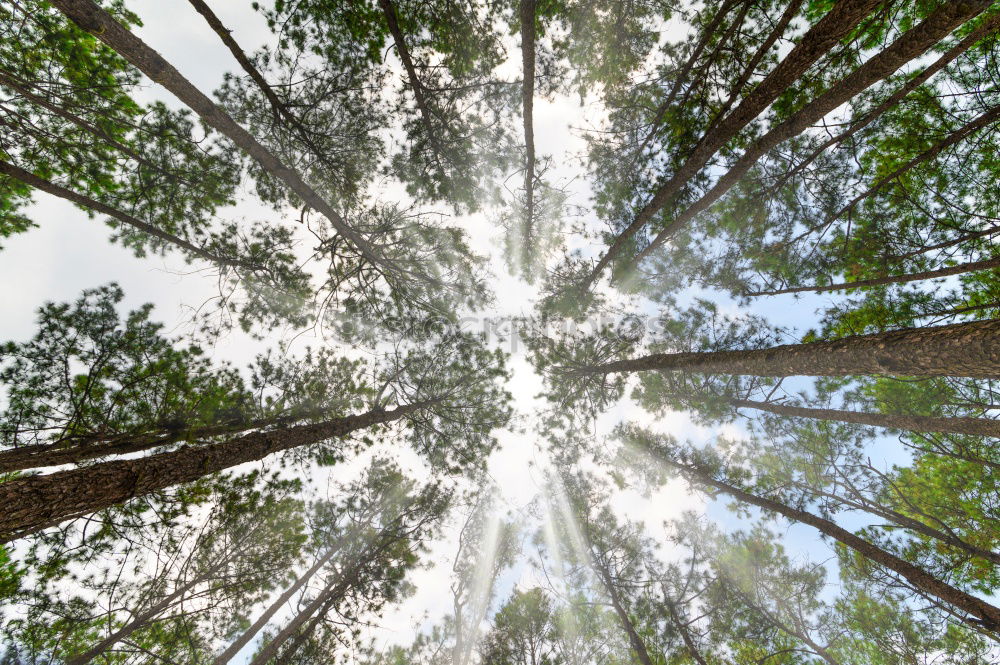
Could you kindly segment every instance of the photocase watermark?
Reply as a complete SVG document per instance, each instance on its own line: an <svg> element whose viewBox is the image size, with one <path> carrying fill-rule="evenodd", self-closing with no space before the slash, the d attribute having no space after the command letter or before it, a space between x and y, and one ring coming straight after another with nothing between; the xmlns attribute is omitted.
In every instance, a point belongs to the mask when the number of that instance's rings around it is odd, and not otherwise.
<svg viewBox="0 0 1000 665"><path fill-rule="evenodd" d="M656 336L664 330L662 317L634 314L615 316L602 314L580 320L567 317L519 316L466 316L453 318L433 317L416 320L399 318L373 322L353 317L339 316L331 322L337 334L347 339L363 339L374 342L404 340L415 342L431 342L454 334L468 334L481 336L487 345L500 348L511 354L517 354L525 350L533 341L569 339L600 335L605 337L639 341L650 335Z"/></svg>

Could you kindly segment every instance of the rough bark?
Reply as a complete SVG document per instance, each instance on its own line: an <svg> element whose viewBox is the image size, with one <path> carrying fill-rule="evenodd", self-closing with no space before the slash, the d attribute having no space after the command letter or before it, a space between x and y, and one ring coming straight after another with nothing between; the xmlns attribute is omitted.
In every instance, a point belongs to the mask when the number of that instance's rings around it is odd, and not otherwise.
<svg viewBox="0 0 1000 665"><path fill-rule="evenodd" d="M670 179L659 187L652 198L639 212L631 224L619 234L583 283L581 288L588 289L603 271L622 251L630 239L652 219L681 189L693 177L704 167L715 153L765 110L770 104L810 67L856 27L883 0L839 0L802 38L792 50L729 115L701 140L698 146Z"/></svg>
<svg viewBox="0 0 1000 665"><path fill-rule="evenodd" d="M535 0L521 0L520 5L522 68L522 117L526 156L524 180L525 200L525 216L522 237L523 249L522 260L526 268L531 265L532 234L534 223L534 186L536 157L533 130L533 106L535 75L535 16L536 4Z"/></svg>
<svg viewBox="0 0 1000 665"><path fill-rule="evenodd" d="M894 430L949 433L977 436L1000 437L1000 420L985 418L963 417L937 417L902 414L869 413L834 409L808 408L777 403L735 399L729 401L734 407L755 409L784 416L836 421L880 427Z"/></svg>
<svg viewBox="0 0 1000 665"><path fill-rule="evenodd" d="M101 463L84 468L22 478L0 484L0 542L7 542L68 518L97 511L131 499L248 462L259 460L273 453L330 439L343 437L354 431L396 420L425 407L428 403L417 403L386 411L372 411L317 423L276 430L250 433L219 444L191 447L141 458Z"/></svg>
<svg viewBox="0 0 1000 665"><path fill-rule="evenodd" d="M141 452L181 441L190 441L240 433L253 429L289 424L309 417L303 414L302 416L280 416L257 420L240 425L228 424L170 431L163 429L140 434L128 434L100 437L73 437L46 444L37 444L8 449L0 452L0 473L80 462L103 457Z"/></svg>
<svg viewBox="0 0 1000 665"><path fill-rule="evenodd" d="M781 143L799 134L829 113L937 44L957 27L979 14L991 4L991 0L969 0L945 3L918 25L902 35L887 48L873 57L821 95L755 141L742 156L715 184L706 194L674 218L635 258L636 265L658 248L694 217L708 208L738 183L763 155Z"/></svg>
<svg viewBox="0 0 1000 665"><path fill-rule="evenodd" d="M203 121L227 137L259 163L263 169L282 182L308 205L327 217L334 229L351 243L371 263L394 270L393 266L385 261L364 237L348 225L341 215L305 182L301 175L284 164L209 98L200 91L157 52L133 34L91 0L52 0L52 4L83 30L89 32L113 49L152 80L160 84L196 113Z"/></svg>
<svg viewBox="0 0 1000 665"><path fill-rule="evenodd" d="M166 232L153 225L138 219L122 211L80 194L44 179L13 164L0 160L0 173L25 183L37 189L71 202L77 205L109 216L128 226L189 252L193 255L219 265L254 270L259 269L259 267L249 263L218 256L181 238Z"/></svg>
<svg viewBox="0 0 1000 665"><path fill-rule="evenodd" d="M828 520L768 498L758 496L717 479L709 472L698 467L679 463L661 455L663 463L676 469L693 482L726 494L738 500L781 515L791 520L811 526L880 566L892 571L904 579L920 592L936 598L976 618L973 622L992 632L1000 631L1000 608L995 606L952 586L910 563L878 547Z"/></svg>
<svg viewBox="0 0 1000 665"><path fill-rule="evenodd" d="M245 647L289 600L328 562L339 549L334 545L328 552L317 560L312 567L296 579L294 583L273 601L250 627L235 640L213 661L214 665L225 665L231 661L241 649Z"/></svg>
<svg viewBox="0 0 1000 665"><path fill-rule="evenodd" d="M1000 378L1000 320L986 320L846 337L837 340L783 345L762 349L704 352L660 353L593 366L567 369L567 375L586 375L648 371L674 371L763 376L837 376L860 375L927 376L957 376L979 378Z"/></svg>

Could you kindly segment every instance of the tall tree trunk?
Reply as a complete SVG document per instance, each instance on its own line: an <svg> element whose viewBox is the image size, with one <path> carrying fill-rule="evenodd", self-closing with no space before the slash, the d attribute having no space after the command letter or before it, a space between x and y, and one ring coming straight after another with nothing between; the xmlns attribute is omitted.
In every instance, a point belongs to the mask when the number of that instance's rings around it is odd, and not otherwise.
<svg viewBox="0 0 1000 665"><path fill-rule="evenodd" d="M164 429L141 434L127 434L99 437L71 437L44 444L29 445L0 451L0 473L80 462L101 457L122 455L145 451L184 440L188 441L244 432L253 429L288 424L307 417L283 415L254 421L243 424L228 424L170 431Z"/></svg>
<svg viewBox="0 0 1000 665"><path fill-rule="evenodd" d="M526 156L524 181L525 199L525 216L522 237L522 262L525 268L525 275L532 263L532 235L534 223L534 213L535 148L533 130L533 106L535 75L535 20L536 4L535 0L520 0L520 6L522 69L522 117Z"/></svg>
<svg viewBox="0 0 1000 665"><path fill-rule="evenodd" d="M384 528L377 541L369 544L355 556L349 566L335 574L321 593L311 601L265 646L255 656L249 665L264 665L277 655L282 646L291 639L291 643L285 651L285 658L296 651L305 637L311 633L319 619L341 600L352 588L360 583L360 577L366 567L377 560L380 555L402 537Z"/></svg>
<svg viewBox="0 0 1000 665"><path fill-rule="evenodd" d="M884 0L840 0L807 32L792 50L729 115L701 140L698 146L668 181L659 187L652 198L639 212L631 224L618 235L580 287L585 290L590 288L602 272L624 249L628 241L652 219L708 162L715 153L758 116L813 64L832 49Z"/></svg>
<svg viewBox="0 0 1000 665"><path fill-rule="evenodd" d="M1000 256L995 258L961 264L940 269L897 275L819 286L792 287L751 293L746 294L752 297L779 295L793 293L811 292L818 293L909 282L940 278L983 270L1000 268Z"/></svg>
<svg viewBox="0 0 1000 665"><path fill-rule="evenodd" d="M78 26L101 40L155 82L162 85L196 113L207 124L227 137L258 162L263 169L282 182L307 204L327 217L334 229L348 240L370 262L396 272L392 264L385 261L365 238L346 223L342 216L304 181L301 175L283 163L189 81L158 53L116 21L113 17L91 0L52 0L52 4Z"/></svg>
<svg viewBox="0 0 1000 665"><path fill-rule="evenodd" d="M821 533L835 540L875 563L899 575L920 592L940 600L976 618L973 622L992 632L1000 632L1000 608L995 606L952 586L928 573L922 569L876 546L830 521L803 510L796 509L774 500L758 496L717 479L707 470L691 465L681 464L665 456L657 456L666 465L676 469L694 483L712 488L738 500L781 515L791 520L812 526Z"/></svg>
<svg viewBox="0 0 1000 665"><path fill-rule="evenodd" d="M672 84L665 99L656 110L651 126L636 152L636 158L640 157L642 153L655 136L667 112L673 104L682 86L687 83L692 69L725 18L740 0L725 0L706 27L691 53L674 77ZM743 84L738 84L741 89Z"/></svg>
<svg viewBox="0 0 1000 665"><path fill-rule="evenodd" d="M596 557L590 556L591 565L600 578L611 603L613 609L627 635L631 649L635 654L641 665L654 665L643 640L637 631L623 603L617 588L608 570L603 561L598 561Z"/></svg>
<svg viewBox="0 0 1000 665"><path fill-rule="evenodd" d="M100 463L88 467L22 478L0 484L0 542L7 542L67 518L90 513L175 485L193 481L210 474L248 462L259 460L273 453L334 438L378 424L391 422L426 407L429 402L421 402L386 411L371 411L314 424L301 425L279 430L250 433L222 443L205 446L183 447L178 450L141 458Z"/></svg>
<svg viewBox="0 0 1000 665"><path fill-rule="evenodd" d="M977 436L1000 437L1000 420L987 418L959 417L937 417L903 414L868 413L845 410L800 407L778 403L736 399L728 400L731 405L738 408L748 408L786 416L835 421L880 427L894 430L949 433Z"/></svg>
<svg viewBox="0 0 1000 665"><path fill-rule="evenodd" d="M887 48L874 56L814 100L756 140L743 155L716 183L706 194L674 218L634 259L637 265L671 237L685 224L712 205L740 181L743 177L767 152L781 143L797 135L829 113L937 44L956 28L985 10L993 0L965 0L945 3L918 25L902 35Z"/></svg>
<svg viewBox="0 0 1000 665"><path fill-rule="evenodd" d="M433 121L433 114L425 96L425 90L417 72L400 26L398 22L398 12L392 0L379 0L379 5L386 21L398 55L404 67L423 124L436 159L436 165L441 175L445 176L443 165L445 158L443 147Z"/></svg>
<svg viewBox="0 0 1000 665"><path fill-rule="evenodd" d="M42 178L13 164L0 160L0 173L20 181L37 189L71 202L77 205L109 216L128 226L175 246L196 256L221 266L235 267L250 270L259 270L261 267L242 261L218 256L179 237L166 232L153 225L138 219L124 212L86 196L77 193Z"/></svg>
<svg viewBox="0 0 1000 665"><path fill-rule="evenodd" d="M1000 378L1000 320L986 320L846 337L838 340L782 345L762 349L704 352L661 353L594 366L566 369L566 374L573 376L655 370L762 376L835 376L860 375L933 376L956 376L980 378Z"/></svg>
<svg viewBox="0 0 1000 665"><path fill-rule="evenodd" d="M708 665L697 646L691 633L688 625L683 620L673 601L667 598L664 603L667 608L670 620L680 634L686 649L693 660L699 665Z"/></svg>
<svg viewBox="0 0 1000 665"><path fill-rule="evenodd" d="M225 665L231 661L241 649L245 647L289 600L328 562L338 550L339 546L331 546L327 553L318 559L311 568L296 579L294 583L271 603L251 626L235 640L213 661L214 665Z"/></svg>

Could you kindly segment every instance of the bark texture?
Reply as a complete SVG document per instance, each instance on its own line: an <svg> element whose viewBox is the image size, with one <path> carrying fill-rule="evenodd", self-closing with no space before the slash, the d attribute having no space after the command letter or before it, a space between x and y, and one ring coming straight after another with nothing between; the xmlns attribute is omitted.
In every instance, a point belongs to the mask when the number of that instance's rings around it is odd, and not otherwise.
<svg viewBox="0 0 1000 665"><path fill-rule="evenodd" d="M987 320L847 337L836 340L784 345L761 349L706 352L663 353L568 370L569 375L586 375L657 370L764 376L836 376L859 375L932 376L955 376L979 378L1000 378L1000 320Z"/></svg>
<svg viewBox="0 0 1000 665"><path fill-rule="evenodd" d="M317 423L270 431L254 432L215 445L188 447L142 458L107 462L83 468L22 478L0 484L0 542L6 542L69 518L87 514L175 485L196 480L200 477L248 462L259 460L273 453L330 439L343 437L354 431L397 420L424 407L424 402L385 411L372 411Z"/></svg>
<svg viewBox="0 0 1000 665"><path fill-rule="evenodd" d="M1000 608L952 586L910 563L876 546L830 521L803 510L796 509L774 500L755 495L717 479L705 470L676 462L666 457L660 457L664 463L678 470L693 482L712 488L741 501L781 515L791 520L812 526L825 535L852 549L873 562L899 575L922 593L932 596L974 617L973 622L992 632L1000 631Z"/></svg>

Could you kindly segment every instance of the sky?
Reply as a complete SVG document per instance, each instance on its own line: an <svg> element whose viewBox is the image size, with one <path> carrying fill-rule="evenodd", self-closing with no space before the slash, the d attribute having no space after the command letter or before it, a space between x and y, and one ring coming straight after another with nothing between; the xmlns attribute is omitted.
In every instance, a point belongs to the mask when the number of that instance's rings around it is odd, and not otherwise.
<svg viewBox="0 0 1000 665"><path fill-rule="evenodd" d="M29 214L40 227L6 240L0 258L2 316L0 320L0 340L25 340L33 331L35 309L45 301L73 301L83 289L118 281L126 290L125 310L150 301L155 304L154 320L165 322L167 333L181 335L187 330L192 309L212 296L215 285L212 274L196 271L176 256L138 258L108 240L110 229L67 203L38 192ZM498 434L502 446L489 461L489 473L501 491L500 510L522 516L547 482L544 471L547 462L532 428L530 415L541 406L542 381L525 359L522 348L512 348L514 377L508 388L515 396L515 406L520 417L513 427ZM220 84L224 73L238 68L225 47L185 0L129 1L128 6L144 20L138 35L162 54L202 91L209 94ZM451 608L447 592L457 532L453 528L433 546L428 558L439 565L416 571L411 580L417 589L412 597L384 617L372 634L378 644L409 643L416 627L428 627ZM574 128L587 126L592 119L574 96L535 102L535 132L538 152L553 156L554 177L569 182L577 203L585 204L588 192L576 157L582 152L583 140ZM536 292L522 281L509 275L501 262L496 225L484 214L457 220L468 232L474 250L494 257L492 285L497 297L493 316L529 315ZM622 516L645 521L653 534L663 520L679 516L683 510L707 511L703 498L690 492L678 481L671 482L647 498L631 490L616 497L615 506ZM211 5L247 53L268 41L269 33L263 19L244 2L215 2ZM704 439L709 432L693 425L685 414L669 414L656 420L626 400L600 420L604 429L621 420L635 420L682 438ZM235 330L206 350L214 360L243 365L266 346ZM801 323L818 302L804 301L791 311L787 300L763 303L762 313L786 322ZM497 599L502 600L515 585L530 586L538 582L536 572L522 562L500 580ZM807 553L816 542L810 532L789 530ZM276 214L247 204L231 212L249 217ZM151 84L143 94L177 105L168 93ZM305 335L293 344L293 352L307 344L330 343ZM386 201L404 197L402 190L379 192ZM711 508L712 517L725 518L718 506ZM337 467L331 472L339 477L350 470Z"/></svg>

